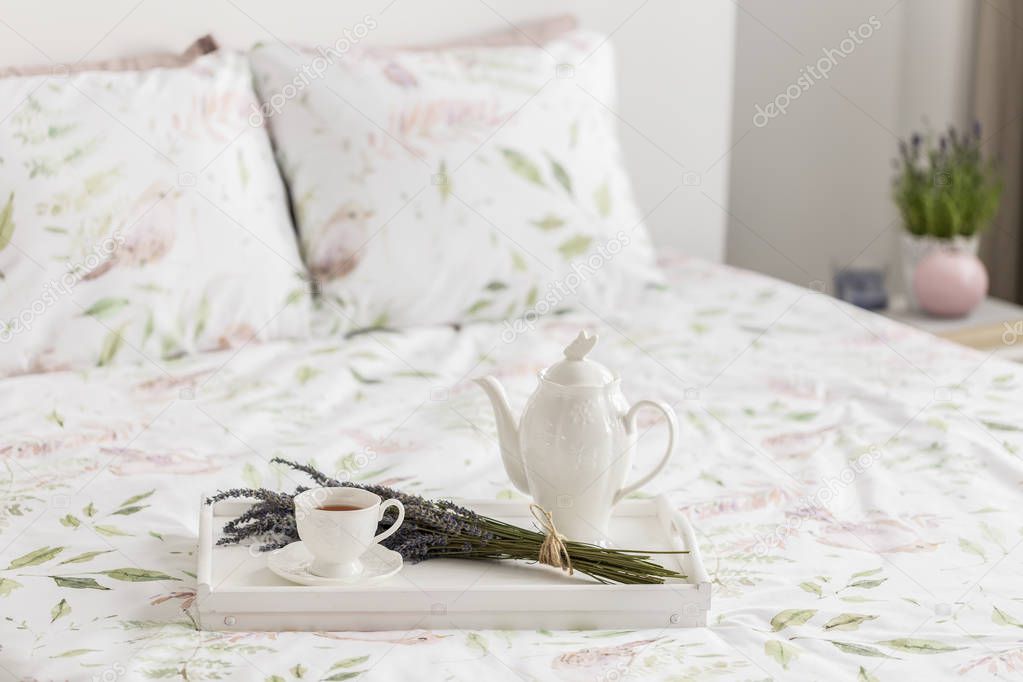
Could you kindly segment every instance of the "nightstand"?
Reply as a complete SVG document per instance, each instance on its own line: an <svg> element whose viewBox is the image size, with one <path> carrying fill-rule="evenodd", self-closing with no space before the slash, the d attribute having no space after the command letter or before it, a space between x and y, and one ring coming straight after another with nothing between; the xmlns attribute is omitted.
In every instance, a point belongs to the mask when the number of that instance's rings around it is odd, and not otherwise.
<svg viewBox="0 0 1023 682"><path fill-rule="evenodd" d="M1023 362L1023 306L1018 305L994 298L988 298L966 317L953 319L933 317L921 312L909 310L905 301L896 298L887 310L879 311L882 315L962 345L985 351L993 351L998 355L1017 362Z"/></svg>

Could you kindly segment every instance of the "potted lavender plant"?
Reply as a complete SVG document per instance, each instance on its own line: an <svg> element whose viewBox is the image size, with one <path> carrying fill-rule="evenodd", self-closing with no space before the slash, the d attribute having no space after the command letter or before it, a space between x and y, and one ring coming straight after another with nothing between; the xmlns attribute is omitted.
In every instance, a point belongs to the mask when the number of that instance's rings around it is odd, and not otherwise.
<svg viewBox="0 0 1023 682"><path fill-rule="evenodd" d="M899 141L900 156L895 163L898 172L894 182L894 199L901 215L905 230L901 242L902 270L910 302L916 307L918 303L914 294L914 276L920 262L933 252L939 250L976 257L981 232L988 228L998 208L1002 185L993 163L984 159L981 150L981 128L975 123L970 133L960 133L953 127L935 140L933 135L914 134L909 141Z"/></svg>

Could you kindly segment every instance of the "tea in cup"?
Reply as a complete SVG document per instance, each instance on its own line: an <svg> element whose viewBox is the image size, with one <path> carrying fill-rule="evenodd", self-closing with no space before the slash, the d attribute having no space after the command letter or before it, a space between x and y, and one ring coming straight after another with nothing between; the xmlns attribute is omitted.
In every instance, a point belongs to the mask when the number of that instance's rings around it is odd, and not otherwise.
<svg viewBox="0 0 1023 682"><path fill-rule="evenodd" d="M363 566L360 559L371 547L395 533L404 521L404 507L398 499L383 500L377 495L358 488L346 487L326 487L308 490L295 497L295 515L298 534L305 546L315 559L308 570L315 575L328 578L355 578L363 572ZM376 535L377 527L387 508L394 506L397 510L397 520L385 531Z"/></svg>

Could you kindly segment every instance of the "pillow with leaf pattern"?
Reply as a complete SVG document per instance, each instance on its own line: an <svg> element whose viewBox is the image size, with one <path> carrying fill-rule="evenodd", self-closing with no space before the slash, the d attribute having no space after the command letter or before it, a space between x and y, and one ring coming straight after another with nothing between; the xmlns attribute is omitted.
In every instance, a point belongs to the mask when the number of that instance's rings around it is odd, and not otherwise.
<svg viewBox="0 0 1023 682"><path fill-rule="evenodd" d="M0 375L146 361L163 367L178 356L196 351L237 347L251 341L308 335L308 285L288 213L286 196L265 129L249 122L256 100L245 55L221 51L197 58L185 67L116 72L92 71L61 77L39 76L0 78L0 266Z"/></svg>
<svg viewBox="0 0 1023 682"><path fill-rule="evenodd" d="M262 106L292 198L303 254L327 307L350 327L397 326L514 318L582 305L604 308L623 291L659 279L650 240L633 201L620 156L615 117L608 109L614 102L613 55L601 36L576 30L541 46L459 47L434 50L355 49L343 54L271 44L258 46L250 53Z"/></svg>

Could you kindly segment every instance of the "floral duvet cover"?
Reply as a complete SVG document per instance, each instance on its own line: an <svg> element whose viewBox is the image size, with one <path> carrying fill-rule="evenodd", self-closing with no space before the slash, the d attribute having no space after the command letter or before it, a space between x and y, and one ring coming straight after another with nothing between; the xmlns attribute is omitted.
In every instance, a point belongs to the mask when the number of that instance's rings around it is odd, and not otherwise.
<svg viewBox="0 0 1023 682"><path fill-rule="evenodd" d="M305 680L386 679L513 680L1008 679L1023 675L1023 516L1023 371L1017 366L936 339L805 289L724 267L683 260L671 264L668 288L648 291L617 317L582 311L526 325L475 325L372 332L344 339L269 344L187 358L167 373L148 365L22 376L0 382L0 679L180 679ZM199 493L239 485L295 487L289 473L267 461L276 456L315 462L321 468L431 496L515 498L500 464L490 406L470 378L492 372L505 381L517 410L535 386L534 371L554 361L582 326L601 334L596 357L621 373L627 397L663 399L675 405L684 432L675 462L644 494L666 493L696 527L715 592L709 628L582 632L456 630L362 633L223 633L198 631L194 611ZM640 441L639 467L649 466L662 444L663 428L650 421Z"/></svg>

